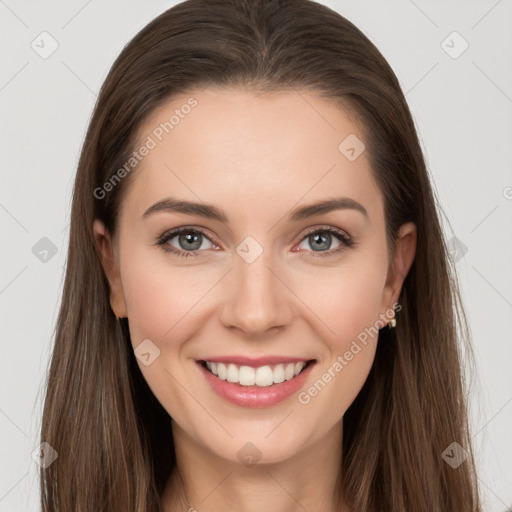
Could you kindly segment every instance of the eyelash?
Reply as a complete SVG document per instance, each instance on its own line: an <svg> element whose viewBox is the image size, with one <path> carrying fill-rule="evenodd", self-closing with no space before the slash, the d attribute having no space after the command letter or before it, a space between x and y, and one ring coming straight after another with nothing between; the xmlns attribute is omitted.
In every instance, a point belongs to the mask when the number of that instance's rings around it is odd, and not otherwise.
<svg viewBox="0 0 512 512"><path fill-rule="evenodd" d="M205 231L199 228L191 228L183 227L162 234L157 240L156 245L161 246L164 251L173 254L178 257L184 258L191 257L197 257L197 251L185 251L179 250L167 244L167 242L176 236L185 233L201 234L209 240L209 238ZM313 255L313 257L321 257L332 256L342 252L348 248L351 248L355 246L355 241L337 229L330 227L323 227L319 228L315 228L305 233L299 243L312 234L323 233L328 233L333 235L343 244L338 248L319 252Z"/></svg>

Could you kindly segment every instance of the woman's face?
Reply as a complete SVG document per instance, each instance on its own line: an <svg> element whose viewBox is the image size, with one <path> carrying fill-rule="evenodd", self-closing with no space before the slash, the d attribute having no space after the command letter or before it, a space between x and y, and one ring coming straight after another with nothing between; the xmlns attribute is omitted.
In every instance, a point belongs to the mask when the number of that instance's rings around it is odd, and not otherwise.
<svg viewBox="0 0 512 512"><path fill-rule="evenodd" d="M131 339L141 371L158 400L174 420L173 428L202 448L203 456L216 456L236 462L252 457L263 463L284 460L339 431L343 415L364 384L374 359L379 327L386 326L415 253L415 225L402 225L398 249L392 263L387 256L383 198L371 174L363 135L340 109L310 93L285 92L259 96L247 91L208 89L176 97L154 112L140 129L137 160L126 166L134 175L119 214L119 229L112 240L99 220L93 225L112 289L111 304L118 316L128 316ZM296 378L279 383L287 364L273 371L276 364L267 358L314 361ZM198 361L215 361L226 360L227 381L213 375ZM256 387L227 382L239 377L247 384L256 377L261 385ZM305 208L328 201L339 201L337 208ZM241 356L262 361L241 361L229 370L229 361ZM185 226L183 234L162 235ZM167 199L169 208L151 207ZM171 205L183 201L179 209Z"/></svg>

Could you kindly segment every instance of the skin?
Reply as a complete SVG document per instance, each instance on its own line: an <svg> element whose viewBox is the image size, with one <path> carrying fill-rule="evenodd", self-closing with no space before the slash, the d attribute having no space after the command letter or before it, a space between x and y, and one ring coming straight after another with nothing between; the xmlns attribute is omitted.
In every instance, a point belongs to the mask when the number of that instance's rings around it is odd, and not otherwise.
<svg viewBox="0 0 512 512"><path fill-rule="evenodd" d="M412 223L401 225L395 257L389 262L386 242L383 197L372 176L366 152L351 162L337 148L350 133L365 141L362 133L341 109L311 93L284 92L261 95L241 90L208 89L177 96L154 112L139 130L140 143L192 95L199 103L139 164L120 212L119 229L113 238L98 219L94 223L94 232L111 288L111 307L118 316L128 317L133 348L149 338L161 352L149 366L137 363L154 394L172 418L177 464L164 494L165 512L193 508L211 512L234 510L246 512L311 510L336 511L336 479L341 465L342 417L364 384L374 359L378 335L369 338L366 346L307 404L301 404L295 394L273 407L256 409L232 405L213 393L194 360L217 355L285 355L318 360L302 391L311 387L366 328L386 325L416 251L416 226ZM183 226L207 231L196 257L180 258L153 244L165 231ZM160 212L143 219L144 210L167 196L215 205L227 215L230 224L184 213ZM336 210L292 223L286 217L291 209L342 195L363 204L368 217L353 209ZM322 258L314 256L343 246L334 235L315 252L308 228L335 227L358 241L355 246ZM264 251L250 264L235 251L247 236L253 237ZM261 453L261 459L252 468L244 465L236 454L250 441ZM175 235L167 244L186 253L186 241ZM182 481L185 493L182 501L176 497Z"/></svg>

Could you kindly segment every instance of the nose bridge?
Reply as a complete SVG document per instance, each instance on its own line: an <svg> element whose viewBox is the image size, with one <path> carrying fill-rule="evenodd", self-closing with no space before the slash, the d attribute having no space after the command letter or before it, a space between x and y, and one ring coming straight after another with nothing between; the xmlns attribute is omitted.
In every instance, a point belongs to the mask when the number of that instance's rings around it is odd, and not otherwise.
<svg viewBox="0 0 512 512"><path fill-rule="evenodd" d="M249 239L241 243L237 249L237 255L234 260L234 268L231 273L228 288L229 292L223 311L223 322L226 327L233 326L240 328L248 335L258 335L274 327L285 325L290 319L291 306L287 298L286 287L281 280L286 281L282 276L280 280L276 275L275 264L273 256L274 251L270 249L264 249ZM258 252L260 253L253 259Z"/></svg>

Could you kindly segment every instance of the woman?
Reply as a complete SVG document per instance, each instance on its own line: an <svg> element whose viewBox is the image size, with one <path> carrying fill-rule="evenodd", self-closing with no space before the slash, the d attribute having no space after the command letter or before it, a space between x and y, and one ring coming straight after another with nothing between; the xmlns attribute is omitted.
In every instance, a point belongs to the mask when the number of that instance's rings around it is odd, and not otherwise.
<svg viewBox="0 0 512 512"><path fill-rule="evenodd" d="M458 342L468 343L467 325L438 217L438 211L412 117L395 75L374 45L350 22L325 6L306 0L186 0L157 17L126 46L114 64L101 91L82 150L74 188L67 270L45 402L41 436L59 455L41 474L43 511L309 510L344 511L480 511Z"/></svg>

